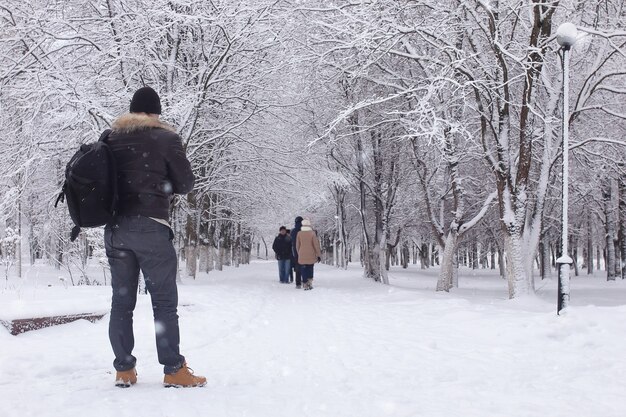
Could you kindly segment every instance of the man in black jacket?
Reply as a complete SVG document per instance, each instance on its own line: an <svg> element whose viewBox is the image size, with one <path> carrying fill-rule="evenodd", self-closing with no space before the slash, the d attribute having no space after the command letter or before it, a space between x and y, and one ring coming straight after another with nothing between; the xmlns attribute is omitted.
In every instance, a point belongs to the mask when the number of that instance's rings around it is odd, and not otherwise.
<svg viewBox="0 0 626 417"><path fill-rule="evenodd" d="M291 263L292 247L290 235L287 235L287 230L285 226L281 226L279 230L279 234L274 240L272 248L278 261L280 283L289 284L289 272L291 268Z"/></svg>
<svg viewBox="0 0 626 417"><path fill-rule="evenodd" d="M157 350L159 362L164 366L164 385L169 386L202 386L206 384L206 378L193 375L179 351L180 340L177 310L178 300L176 281L177 257L172 241L173 233L169 225L169 205L174 194L187 194L193 189L194 177L180 138L173 129L159 120L161 110L160 97L151 87L143 87L135 92L130 105L130 113L124 115L114 122L107 142L113 152L117 171L119 200L116 218L105 227L105 248L111 269L113 293L109 329L109 337L115 356L116 386L128 387L137 382L136 359L132 354L134 345L133 322L133 311L136 306L139 271L142 271L147 289L151 296L155 325Z"/></svg>
<svg viewBox="0 0 626 417"><path fill-rule="evenodd" d="M293 229L292 227L290 234L292 246L292 265L296 275L296 288L299 289L301 288L301 273L300 266L298 262L298 256L296 248L296 242L297 236L300 230L301 230L303 218L300 216L295 217L295 224Z"/></svg>

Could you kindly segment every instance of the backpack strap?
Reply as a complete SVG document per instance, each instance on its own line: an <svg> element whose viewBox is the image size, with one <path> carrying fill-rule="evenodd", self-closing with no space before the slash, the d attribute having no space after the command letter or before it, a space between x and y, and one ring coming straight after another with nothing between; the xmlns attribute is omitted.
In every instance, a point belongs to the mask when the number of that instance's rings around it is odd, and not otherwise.
<svg viewBox="0 0 626 417"><path fill-rule="evenodd" d="M79 234L81 230L82 229L78 226L74 226L72 229L70 237L70 241L73 242L75 241Z"/></svg>
<svg viewBox="0 0 626 417"><path fill-rule="evenodd" d="M56 209L59 203L59 202L63 203L65 199L65 192L67 186L65 182L62 187L62 189L55 202L54 206Z"/></svg>
<svg viewBox="0 0 626 417"><path fill-rule="evenodd" d="M101 140L102 142L106 141L106 140L112 131L111 129L106 129L100 136L99 141L98 139L99 143Z"/></svg>
<svg viewBox="0 0 626 417"><path fill-rule="evenodd" d="M118 200L117 172L114 155L112 151L107 142L108 138L113 129L107 129L100 135L99 142L103 143L109 158L111 170L110 169L111 177L110 179L113 193L111 212L114 217L116 215Z"/></svg>

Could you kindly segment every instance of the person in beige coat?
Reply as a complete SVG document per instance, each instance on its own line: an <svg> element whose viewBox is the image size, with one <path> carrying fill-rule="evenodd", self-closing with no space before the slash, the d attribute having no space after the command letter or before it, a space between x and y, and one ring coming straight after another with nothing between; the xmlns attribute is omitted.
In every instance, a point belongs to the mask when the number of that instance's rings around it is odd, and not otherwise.
<svg viewBox="0 0 626 417"><path fill-rule="evenodd" d="M302 279L302 283L305 290L309 290L313 289L314 264L321 261L321 252L319 239L313 229L312 229L310 220L304 219L302 222L302 227L296 238L296 248L298 256L298 260L297 261L301 268Z"/></svg>

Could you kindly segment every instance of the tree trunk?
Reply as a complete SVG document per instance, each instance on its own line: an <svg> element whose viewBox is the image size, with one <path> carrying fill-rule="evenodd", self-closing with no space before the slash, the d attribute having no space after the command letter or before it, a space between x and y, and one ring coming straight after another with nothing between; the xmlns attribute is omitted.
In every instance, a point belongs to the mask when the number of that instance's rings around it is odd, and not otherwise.
<svg viewBox="0 0 626 417"><path fill-rule="evenodd" d="M61 237L59 236L56 240L55 238L56 243L55 248L55 267L58 271L59 270L63 264L64 253L63 250L63 241Z"/></svg>
<svg viewBox="0 0 626 417"><path fill-rule="evenodd" d="M196 278L197 268L197 246L188 246L185 248L186 264L186 270L187 276L191 277L194 279Z"/></svg>
<svg viewBox="0 0 626 417"><path fill-rule="evenodd" d="M372 244L367 247L364 256L365 277L372 279L375 281L381 281L381 251L378 245Z"/></svg>
<svg viewBox="0 0 626 417"><path fill-rule="evenodd" d="M452 260L453 258L452 273L452 287L457 288L458 288L459 284L458 283L458 250L457 250L455 255L453 255Z"/></svg>
<svg viewBox="0 0 626 417"><path fill-rule="evenodd" d="M420 261L420 267L421 269L425 269L429 267L430 265L430 257L429 250L430 246L428 244L424 243L421 245L421 249L418 248L419 257Z"/></svg>
<svg viewBox="0 0 626 417"><path fill-rule="evenodd" d="M202 272L208 272L209 252L208 246L206 245L200 245L198 249L198 258L199 270Z"/></svg>
<svg viewBox="0 0 626 417"><path fill-rule="evenodd" d="M504 279L506 278L506 270L505 266L506 264L504 255L504 251L500 248L498 248L498 261L500 277Z"/></svg>
<svg viewBox="0 0 626 417"><path fill-rule="evenodd" d="M246 265L250 264L252 252L252 235L247 232L243 234L242 239L242 263Z"/></svg>
<svg viewBox="0 0 626 417"><path fill-rule="evenodd" d="M524 268L524 255L522 236L518 233L514 231L506 234L504 242L506 255L506 273L509 290L509 298L513 299L522 296L529 295L534 292L534 286L531 279Z"/></svg>
<svg viewBox="0 0 626 417"><path fill-rule="evenodd" d="M207 249L207 267L206 272L209 273L214 269L215 255L215 247L211 244L210 244Z"/></svg>
<svg viewBox="0 0 626 417"><path fill-rule="evenodd" d="M34 235L33 224L32 220L29 226L29 241L30 261L30 265L34 267L37 257L37 249L38 245L37 244L36 238Z"/></svg>
<svg viewBox="0 0 626 417"><path fill-rule="evenodd" d="M241 229L241 224L237 222L237 227L235 232L236 234L234 242L233 251L234 263L236 268L240 268L239 267L241 263L242 253Z"/></svg>
<svg viewBox="0 0 626 417"><path fill-rule="evenodd" d="M591 227L591 214L587 214L587 274L589 275L593 274L593 231Z"/></svg>
<svg viewBox="0 0 626 417"><path fill-rule="evenodd" d="M389 247L388 247L384 254L385 258L385 270L388 271L389 271L392 261L392 252L393 248Z"/></svg>
<svg viewBox="0 0 626 417"><path fill-rule="evenodd" d="M385 239L384 235L379 244L378 250L380 255L379 256L379 263L381 258L385 255L387 247L386 238ZM389 283L388 273L386 268L380 268L380 275L379 280L384 284L388 285Z"/></svg>
<svg viewBox="0 0 626 417"><path fill-rule="evenodd" d="M481 243L480 248L480 259L480 265L481 269L488 269L488 254L486 248L484 247L486 246Z"/></svg>
<svg viewBox="0 0 626 417"><path fill-rule="evenodd" d="M603 185L602 192L603 197L606 237L606 258L605 267L607 275L607 280L615 280L615 256L616 256L614 243L615 237L615 224L613 217L611 200L612 196L611 188L612 188L610 180L606 180Z"/></svg>
<svg viewBox="0 0 626 417"><path fill-rule="evenodd" d="M232 266L233 262L233 249L232 245L224 249L226 250L225 251L224 254L225 256L224 261L224 265L227 266Z"/></svg>
<svg viewBox="0 0 626 417"><path fill-rule="evenodd" d="M579 276L578 259L578 236L577 238L579 231L577 227L574 231L574 235L571 240L571 246L574 274L575 276Z"/></svg>
<svg viewBox="0 0 626 417"><path fill-rule="evenodd" d="M221 244L218 249L218 252L215 267L216 270L221 271L223 270L224 260L224 254L225 250L223 246Z"/></svg>
<svg viewBox="0 0 626 417"><path fill-rule="evenodd" d="M621 277L621 261L620 263L621 252L619 240L617 237L614 241L614 245L615 259L614 265L615 273L616 277ZM620 230L616 230L616 235L618 235Z"/></svg>
<svg viewBox="0 0 626 417"><path fill-rule="evenodd" d="M474 239L472 243L471 249L472 257L472 261L471 266L473 270L474 270L478 269L479 265L478 242Z"/></svg>
<svg viewBox="0 0 626 417"><path fill-rule="evenodd" d="M345 209L346 208L342 207L340 217L340 226L341 252L340 256L341 258L341 267L347 270L348 264L351 260L351 249L348 240L347 232L345 226L346 218L346 214Z"/></svg>
<svg viewBox="0 0 626 417"><path fill-rule="evenodd" d="M15 253L16 259L16 270L18 278L22 278L22 224L21 201L18 197L18 209L17 232L18 238L16 244L16 249Z"/></svg>
<svg viewBox="0 0 626 417"><path fill-rule="evenodd" d="M542 269L541 274L542 279L552 279L552 275L551 252L551 246L549 241L547 241L547 238L544 238L544 242L542 242L541 247L541 265Z"/></svg>
<svg viewBox="0 0 626 417"><path fill-rule="evenodd" d="M622 279L626 279L626 173L619 176L619 183L618 187L619 191L619 235L621 264L621 271ZM626 168L623 164L622 169Z"/></svg>
<svg viewBox="0 0 626 417"><path fill-rule="evenodd" d="M456 257L457 257L458 235L457 231L449 231L446 237L441 266L441 268L437 284L436 291L444 291L448 292L454 285L454 280L455 270L457 266Z"/></svg>
<svg viewBox="0 0 626 417"><path fill-rule="evenodd" d="M186 234L184 254L185 254L187 276L192 277L194 280L196 278L197 268L198 240L199 222L199 216L197 208L197 196L195 191L193 191L187 195L187 201L192 212L187 215L185 230Z"/></svg>
<svg viewBox="0 0 626 417"><path fill-rule="evenodd" d="M265 258L263 259L267 260L269 259L268 256L269 256L268 253L268 247L266 242L263 237L261 239L263 243L265 250Z"/></svg>
<svg viewBox="0 0 626 417"><path fill-rule="evenodd" d="M88 244L89 246L88 240L85 234L81 232L78 242L79 242L80 254L80 259L82 268L85 268L87 264L88 258Z"/></svg>
<svg viewBox="0 0 626 417"><path fill-rule="evenodd" d="M436 265L435 260L435 256L437 246L435 244L431 244L430 247L429 265L434 266Z"/></svg>
<svg viewBox="0 0 626 417"><path fill-rule="evenodd" d="M409 243L405 241L402 245L402 267L403 269L407 269L410 262L410 249L408 244Z"/></svg>
<svg viewBox="0 0 626 417"><path fill-rule="evenodd" d="M229 222L224 222L223 226L222 224L221 239L222 243L221 246L224 250L220 253L223 266L230 266L232 257L232 231Z"/></svg>

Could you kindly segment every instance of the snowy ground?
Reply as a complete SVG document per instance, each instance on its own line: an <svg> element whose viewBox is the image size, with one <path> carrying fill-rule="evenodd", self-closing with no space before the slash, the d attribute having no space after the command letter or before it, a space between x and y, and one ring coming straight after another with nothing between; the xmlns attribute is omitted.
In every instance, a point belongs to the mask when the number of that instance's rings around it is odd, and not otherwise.
<svg viewBox="0 0 626 417"><path fill-rule="evenodd" d="M519 416L626 417L626 282L607 283L600 277L575 277L572 282L572 307L566 316L555 316L555 282L539 282L539 297L517 301L506 301L506 284L490 271L461 270L460 288L449 294L434 293L436 270L392 270L392 286L383 286L363 280L357 267L343 272L323 265L317 268L316 289L307 293L278 283L275 262L257 262L239 269L231 269L180 284L181 348L192 368L209 379L207 387L199 389L166 389L161 386L162 368L157 364L149 298L141 295L135 317L139 383L126 391L113 387L112 356L107 337L107 318L95 324L83 321L13 336L0 327L0 417L86 416L213 416L288 417L325 416L412 416L515 417ZM12 280L0 293L0 318L24 317L40 312L47 314L107 310L110 296L108 287L64 287L50 270L32 269L23 281Z"/></svg>

